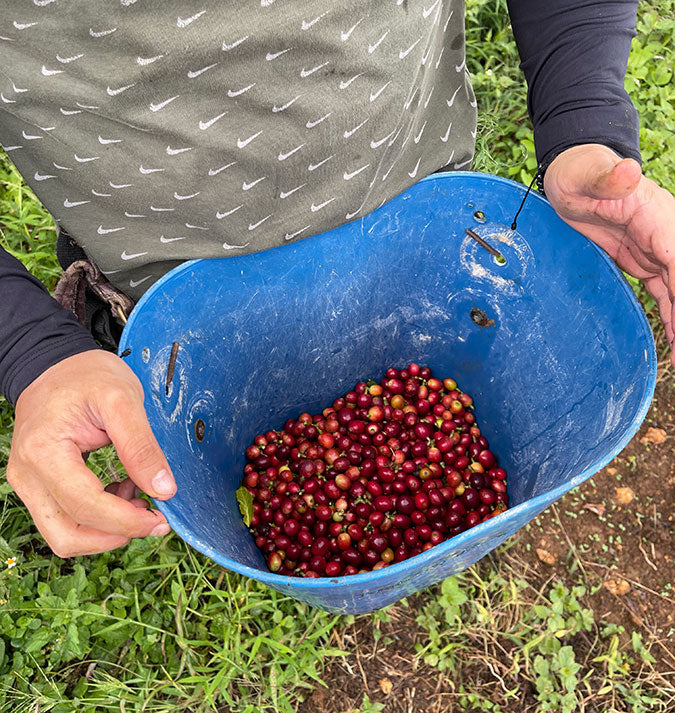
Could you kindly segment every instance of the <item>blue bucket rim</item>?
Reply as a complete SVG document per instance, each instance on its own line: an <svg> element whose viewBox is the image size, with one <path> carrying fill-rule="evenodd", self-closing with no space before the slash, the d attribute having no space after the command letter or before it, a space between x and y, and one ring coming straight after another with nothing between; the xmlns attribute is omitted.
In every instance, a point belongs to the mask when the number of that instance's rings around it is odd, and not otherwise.
<svg viewBox="0 0 675 713"><path fill-rule="evenodd" d="M158 509L163 513L175 533L195 549L227 569L272 586L285 586L310 592L323 590L331 586L370 584L374 587L383 579L390 580L398 575L404 578L410 569L420 569L430 561L439 559L481 535L490 535L505 518L515 519L523 510L543 510L573 488L579 485L610 463L629 443L647 415L655 390L657 371L656 347L652 331L646 316L633 290L621 271L607 253L583 234L578 233L588 241L618 278L644 330L648 344L648 377L639 408L618 443L607 453L570 480L540 495L526 501L441 543L414 557L375 571L347 576L306 578L277 574L245 565L229 558L201 541L178 521L165 506L168 501L152 500ZM142 296L131 313L122 333L118 350L118 355L128 347L129 334L143 306L182 272L191 268L196 264L213 258L201 258L184 262L167 273L150 287ZM468 171L435 172L423 178L414 185L429 181L452 180L469 176L507 185L524 194L528 187L516 181L487 173ZM530 192L528 199L550 204L545 197L536 192ZM305 238L309 240L329 234L329 231ZM238 257L225 258L234 261Z"/></svg>

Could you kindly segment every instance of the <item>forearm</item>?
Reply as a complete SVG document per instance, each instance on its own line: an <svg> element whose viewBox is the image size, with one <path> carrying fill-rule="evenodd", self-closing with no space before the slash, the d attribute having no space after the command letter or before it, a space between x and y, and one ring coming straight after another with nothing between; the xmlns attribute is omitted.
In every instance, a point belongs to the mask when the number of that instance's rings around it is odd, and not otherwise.
<svg viewBox="0 0 675 713"><path fill-rule="evenodd" d="M624 88L624 80L631 41L635 33L637 0L560 0L553 2L538 0L508 0L510 16L528 87L528 107L534 126L536 151L539 162L545 164L564 149L578 144L600 143L610 147L622 156L640 160L638 115Z"/></svg>
<svg viewBox="0 0 675 713"><path fill-rule="evenodd" d="M23 267L20 262L0 248L0 391L10 402L15 403L22 391L49 367L68 357L97 347L91 335L76 320L73 314L62 308L49 294L42 284Z"/></svg>

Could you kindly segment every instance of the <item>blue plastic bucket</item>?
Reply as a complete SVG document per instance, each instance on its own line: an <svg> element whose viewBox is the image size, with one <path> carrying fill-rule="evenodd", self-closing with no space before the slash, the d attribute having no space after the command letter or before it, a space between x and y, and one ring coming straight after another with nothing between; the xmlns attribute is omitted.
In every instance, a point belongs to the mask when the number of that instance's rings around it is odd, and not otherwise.
<svg viewBox="0 0 675 713"><path fill-rule="evenodd" d="M186 262L157 282L141 299L124 330L119 352L132 350L125 360L142 381L149 421L177 479L178 493L171 501L156 503L179 536L217 563L327 611L358 614L383 607L469 567L572 488L589 478L622 450L644 419L655 387L656 355L650 327L627 282L604 252L561 221L543 197L530 195L515 232L509 226L525 190L519 183L482 174L456 172L429 176L366 217L326 233L271 250L239 257ZM234 493L241 481L245 449L255 435L305 411L316 413L363 379L381 377L388 366L402 366L412 361L428 365L440 376L451 376L473 396L480 426L507 472L510 510L414 558L371 573L340 578L298 579L270 573L241 519ZM464 232L471 227L507 258L503 265ZM179 345L167 395L167 372L174 343Z"/></svg>

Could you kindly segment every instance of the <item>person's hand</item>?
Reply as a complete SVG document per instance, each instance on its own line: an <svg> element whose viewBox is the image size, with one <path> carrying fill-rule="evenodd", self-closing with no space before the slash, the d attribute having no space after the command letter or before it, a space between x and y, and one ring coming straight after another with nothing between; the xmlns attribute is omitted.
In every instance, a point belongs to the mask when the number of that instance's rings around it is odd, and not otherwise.
<svg viewBox="0 0 675 713"><path fill-rule="evenodd" d="M127 544L131 538L167 534L171 529L161 513L146 508L148 502L138 497L137 486L153 498L166 499L175 495L176 487L167 462L152 433L144 411L142 386L136 377L120 358L108 352L92 350L67 358L48 369L24 390L17 401L15 424L6 478L29 510L37 527L56 555L66 557L104 552ZM84 462L82 454L113 442L121 461L132 478L105 488Z"/></svg>
<svg viewBox="0 0 675 713"><path fill-rule="evenodd" d="M673 350L675 315L675 199L671 194L643 175L639 164L634 159L622 159L609 148L598 144L586 144L567 149L554 159L545 174L544 188L549 201L563 220L603 248L616 262L621 269L644 282L646 288L657 302L668 340ZM675 352L671 351L671 361L675 366Z"/></svg>

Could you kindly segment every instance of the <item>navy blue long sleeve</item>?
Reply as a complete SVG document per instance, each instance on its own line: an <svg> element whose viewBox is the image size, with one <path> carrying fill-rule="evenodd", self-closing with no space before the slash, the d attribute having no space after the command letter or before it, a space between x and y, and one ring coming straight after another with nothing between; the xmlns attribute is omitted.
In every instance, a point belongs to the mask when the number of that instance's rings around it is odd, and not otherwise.
<svg viewBox="0 0 675 713"><path fill-rule="evenodd" d="M564 148L583 143L602 143L626 157L640 158L637 113L622 86L636 18L637 0L508 0L510 15L528 86L528 107L535 127L535 141L539 162L545 164ZM95 347L94 341L69 313L57 304L35 278L31 277L16 260L0 249L0 391L15 403L22 390L50 366L69 356Z"/></svg>
<svg viewBox="0 0 675 713"><path fill-rule="evenodd" d="M70 356L97 347L91 335L78 323L73 314L60 306L49 294L42 284L23 267L19 261L0 248L0 391L14 404L25 387L51 366Z"/></svg>
<svg viewBox="0 0 675 713"><path fill-rule="evenodd" d="M599 143L609 146L622 156L640 160L638 115L624 88L624 80L631 42L635 34L637 0L508 0L512 25L528 86L528 109L534 125L535 146L539 163L545 165L565 148L584 143Z"/></svg>

